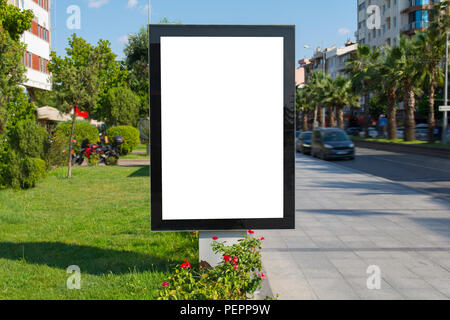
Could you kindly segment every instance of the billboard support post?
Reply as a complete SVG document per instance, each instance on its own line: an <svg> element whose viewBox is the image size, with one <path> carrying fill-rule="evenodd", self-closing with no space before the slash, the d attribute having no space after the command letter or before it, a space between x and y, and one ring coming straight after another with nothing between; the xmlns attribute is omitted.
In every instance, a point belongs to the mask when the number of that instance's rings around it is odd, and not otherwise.
<svg viewBox="0 0 450 320"><path fill-rule="evenodd" d="M219 255L213 252L211 245L214 241L226 242L226 245L229 246L238 243L239 240L242 239L246 231L200 231L199 234L199 260L200 266L208 266L214 267L218 265L222 260L222 256ZM217 237L217 240L213 240L213 237Z"/></svg>

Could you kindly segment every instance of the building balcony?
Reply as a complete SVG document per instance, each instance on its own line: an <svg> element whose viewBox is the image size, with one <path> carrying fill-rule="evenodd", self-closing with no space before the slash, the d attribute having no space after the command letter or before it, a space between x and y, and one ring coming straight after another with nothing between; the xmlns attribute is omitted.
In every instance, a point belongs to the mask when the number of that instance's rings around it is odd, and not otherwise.
<svg viewBox="0 0 450 320"><path fill-rule="evenodd" d="M402 29L402 33L410 35L415 33L417 31L423 31L427 29L429 25L429 22L427 21L415 21L417 22L412 22Z"/></svg>
<svg viewBox="0 0 450 320"><path fill-rule="evenodd" d="M403 10L402 13L409 14L410 12L414 12L420 10L428 10L432 9L432 5L428 3L431 1L415 0L410 0L410 4L409 7Z"/></svg>

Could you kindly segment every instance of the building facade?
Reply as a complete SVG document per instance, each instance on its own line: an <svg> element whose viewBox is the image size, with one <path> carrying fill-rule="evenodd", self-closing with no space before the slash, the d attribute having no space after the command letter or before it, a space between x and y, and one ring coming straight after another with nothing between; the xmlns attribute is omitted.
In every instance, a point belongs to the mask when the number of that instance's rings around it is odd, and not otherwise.
<svg viewBox="0 0 450 320"><path fill-rule="evenodd" d="M32 23L31 28L23 34L20 40L28 46L22 60L27 68L26 81L24 84L32 99L34 94L35 90L51 90L50 74L47 67L50 59L51 45L51 33L50 28L51 24L50 5L50 0L8 0L8 4L12 4L24 10L32 9L34 16Z"/></svg>
<svg viewBox="0 0 450 320"><path fill-rule="evenodd" d="M393 46L397 45L401 34L412 35L418 30L423 30L428 27L429 19L429 11L434 3L440 2L442 0L357 0L357 21L358 25L355 35L358 43L367 45L372 48L386 45ZM373 27L376 20L376 15L379 15L380 19L379 27Z"/></svg>

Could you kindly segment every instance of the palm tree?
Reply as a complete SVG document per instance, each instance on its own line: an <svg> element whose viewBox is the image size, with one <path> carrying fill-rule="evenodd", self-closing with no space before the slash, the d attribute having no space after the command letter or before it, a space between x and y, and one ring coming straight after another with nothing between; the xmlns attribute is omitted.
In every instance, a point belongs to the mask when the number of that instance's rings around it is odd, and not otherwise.
<svg viewBox="0 0 450 320"><path fill-rule="evenodd" d="M415 115L416 93L420 90L418 86L420 75L420 69L419 65L423 63L420 58L420 53L417 49L416 43L417 45L416 39L410 39L402 35L400 38L399 46L395 48L398 59L397 58L398 76L402 83L404 108L405 110L405 130L404 141L415 141Z"/></svg>
<svg viewBox="0 0 450 320"><path fill-rule="evenodd" d="M375 79L378 84L378 91L385 99L387 107L387 121L388 139L393 140L397 140L397 108L398 92L403 83L402 73L399 67L399 61L401 57L401 50L396 47L394 48L387 46L383 48L383 58L377 69L377 73L378 77Z"/></svg>
<svg viewBox="0 0 450 320"><path fill-rule="evenodd" d="M323 112L324 103L323 105L324 98L326 91L325 85L326 79L322 71L317 71L312 73L308 80L308 82L305 86L306 93L314 111L314 124L316 124L318 119L318 114ZM325 126L325 124L321 122L321 126ZM322 119L321 115L319 119Z"/></svg>
<svg viewBox="0 0 450 320"><path fill-rule="evenodd" d="M368 131L370 116L370 112L369 108L370 104L370 93L374 85L373 81L374 67L379 61L381 54L380 50L377 48L373 51L366 45L363 44L358 46L356 57L350 59L345 62L348 67L347 72L351 75L352 86L353 90L357 93L361 92L364 97L364 111L365 123L364 125L366 138L368 135Z"/></svg>
<svg viewBox="0 0 450 320"><path fill-rule="evenodd" d="M296 108L297 114L301 113L302 119L301 121L302 131L308 131L309 129L309 116L308 118L309 113L312 109L312 106L310 101L309 100L306 90L299 87L297 87L296 90L297 91L296 98Z"/></svg>
<svg viewBox="0 0 450 320"><path fill-rule="evenodd" d="M445 35L449 28L449 17L444 15L444 2L436 4L431 13L431 22L429 27L425 32L417 34L417 49L420 53L422 62L419 66L422 72L421 81L428 89L429 101L428 123L429 127L428 138L430 142L434 142L434 130L436 126L435 111L434 107L435 103L435 90L437 85L443 78L443 74L442 69L439 64L444 55L445 47ZM450 8L449 2L447 2L447 11L449 6ZM444 25L446 19L447 21L447 26Z"/></svg>
<svg viewBox="0 0 450 320"><path fill-rule="evenodd" d="M352 81L342 75L338 75L334 81L331 78L328 94L326 98L326 102L336 107L336 115L338 126L339 128L344 129L344 106L353 107L359 107L359 101L360 97L353 92L352 87Z"/></svg>

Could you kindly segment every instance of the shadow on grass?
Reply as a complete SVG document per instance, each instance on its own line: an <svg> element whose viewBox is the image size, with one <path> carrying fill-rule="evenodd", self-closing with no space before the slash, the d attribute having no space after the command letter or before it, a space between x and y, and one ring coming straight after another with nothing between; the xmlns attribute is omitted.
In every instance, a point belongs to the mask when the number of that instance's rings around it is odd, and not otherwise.
<svg viewBox="0 0 450 320"><path fill-rule="evenodd" d="M137 170L128 176L128 177L132 178L139 177L149 177L150 175L150 167L148 166L142 166Z"/></svg>
<svg viewBox="0 0 450 320"><path fill-rule="evenodd" d="M88 246L72 245L56 242L32 242L22 243L0 242L0 258L11 260L24 261L30 264L45 265L54 268L59 268L65 270L72 265L76 265L80 267L82 273L86 273L94 275L111 274L125 274L131 271L137 271L168 272L172 266L169 261L150 255L126 251L111 250Z"/></svg>

